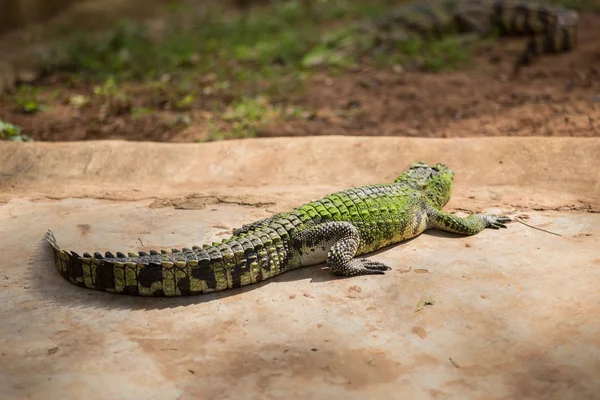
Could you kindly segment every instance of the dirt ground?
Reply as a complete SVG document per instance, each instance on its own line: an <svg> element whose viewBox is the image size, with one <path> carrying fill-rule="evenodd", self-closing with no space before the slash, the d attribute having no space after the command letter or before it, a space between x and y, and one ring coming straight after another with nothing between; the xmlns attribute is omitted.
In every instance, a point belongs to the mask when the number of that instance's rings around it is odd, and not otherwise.
<svg viewBox="0 0 600 400"><path fill-rule="evenodd" d="M260 127L257 136L362 135L429 137L507 136L597 136L600 113L600 14L582 13L578 47L571 53L541 57L515 77L509 77L510 68L523 46L523 39L501 39L480 49L469 63L456 71L440 73L407 72L398 67L378 69L366 65L339 75L316 73L302 92L271 99L279 104L292 104L307 111L304 118L279 121ZM65 104L31 115L16 111L13 104L4 102L0 108L0 118L21 126L33 139L48 141L114 139L187 142L205 140L210 136L210 119L215 115L209 106L215 94L205 94L187 115L192 123L187 128L180 124L181 114L170 110L158 110L148 115L135 117L126 112L105 116L99 106L76 109ZM70 95L91 92L93 88L69 90L58 77L49 76L44 81L43 92L48 94L59 88L66 104ZM155 105L163 101L160 95L140 87L134 94L134 105ZM210 77L198 76L197 82L210 84Z"/></svg>

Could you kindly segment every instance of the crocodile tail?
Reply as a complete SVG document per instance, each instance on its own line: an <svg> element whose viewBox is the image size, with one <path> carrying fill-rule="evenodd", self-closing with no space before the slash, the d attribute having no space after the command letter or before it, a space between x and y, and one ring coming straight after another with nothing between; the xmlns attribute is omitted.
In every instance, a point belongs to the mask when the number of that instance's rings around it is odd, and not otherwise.
<svg viewBox="0 0 600 400"><path fill-rule="evenodd" d="M272 241L268 235L249 235L242 238L230 239L200 247L156 251L123 254L106 252L103 256L100 252L79 254L61 249L58 244L53 233L49 230L45 237L52 247L55 264L62 277L79 286L101 291L142 296L180 296L213 292L242 286L257 282L284 272L286 263L284 247Z"/></svg>

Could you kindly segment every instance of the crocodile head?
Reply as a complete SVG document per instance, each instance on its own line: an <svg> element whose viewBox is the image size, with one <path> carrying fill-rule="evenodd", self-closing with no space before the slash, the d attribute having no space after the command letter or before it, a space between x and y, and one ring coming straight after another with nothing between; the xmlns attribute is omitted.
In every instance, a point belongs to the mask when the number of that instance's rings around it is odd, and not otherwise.
<svg viewBox="0 0 600 400"><path fill-rule="evenodd" d="M436 207L442 208L447 203L451 196L454 174L452 170L441 162L431 166L423 162L418 162L411 165L408 171L399 176L394 182L410 186L415 189L423 191Z"/></svg>

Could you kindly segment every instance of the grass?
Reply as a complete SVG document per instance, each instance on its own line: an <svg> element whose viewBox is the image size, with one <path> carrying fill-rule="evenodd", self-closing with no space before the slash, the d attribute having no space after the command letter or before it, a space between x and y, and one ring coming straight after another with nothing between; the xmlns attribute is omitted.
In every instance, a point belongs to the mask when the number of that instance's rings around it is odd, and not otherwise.
<svg viewBox="0 0 600 400"><path fill-rule="evenodd" d="M111 29L99 34L80 32L55 52L61 56L44 66L51 71L69 71L74 81L103 81L112 76L118 81L158 81L167 75L172 83L192 74L215 74L218 81L230 83L233 88L238 83L277 96L302 87L313 66L325 66L336 69L342 69L356 62L352 55L329 50L323 43L322 36L339 34L339 29L329 27L334 24L348 25L352 22L378 15L400 2L388 0L363 1L359 0L272 0L265 6L234 12L210 4L199 11L174 1L165 8L165 24L137 23L122 20ZM431 71L454 68L469 57L470 47L462 45L457 38L423 42L417 39L406 46L409 51L403 54L402 59L419 58L426 70ZM545 0L549 3L579 10L600 10L600 0ZM348 41L360 41L358 37L348 37ZM420 0L406 1L403 3L418 3ZM410 52L411 46L419 52Z"/></svg>
<svg viewBox="0 0 600 400"><path fill-rule="evenodd" d="M374 15L383 9L382 2L368 2L341 0L321 0L315 1L287 0L272 2L267 9L256 9L240 13L229 13L217 8L207 8L202 14L188 9L171 11L167 24L161 27L154 27L148 24L120 23L113 29L100 35L80 34L60 48L58 62L46 65L46 69L70 71L85 80L103 80L110 76L116 77L120 80L158 80L164 74L180 76L189 72L204 74L215 73L219 80L237 81L242 82L267 80L283 74L294 75L302 69L302 57L320 41L321 26L332 21L357 19Z"/></svg>
<svg viewBox="0 0 600 400"><path fill-rule="evenodd" d="M216 140L254 137L258 129L272 121L301 118L307 113L298 107L290 106L273 105L266 96L258 96L253 98L247 97L243 97L231 104L221 115L221 121L210 121L211 125L210 134L207 140Z"/></svg>
<svg viewBox="0 0 600 400"><path fill-rule="evenodd" d="M12 141L17 142L31 141L31 138L21 132L21 128L13 124L0 120L0 140Z"/></svg>
<svg viewBox="0 0 600 400"><path fill-rule="evenodd" d="M81 34L57 51L61 55L55 63L46 65L46 69L68 71L74 75L73 81L101 81L111 77L121 81L157 82L166 78L172 83L189 80L191 75L213 75L218 84L225 85L238 96L264 93L274 97L295 92L303 88L307 78L315 67L323 67L337 72L358 62L352 52L332 50L324 43L348 29L327 28L333 23L343 26L378 15L398 3L382 0L367 2L355 0L284 0L271 2L268 6L239 13L228 13L218 8L208 8L201 13L178 9L167 18L168 23L160 29L147 24L120 23L113 29L100 35ZM417 38L401 49L401 60L420 58L426 71L454 68L470 56L470 48L455 38L438 41L424 41ZM358 35L347 34L345 39L349 44L361 41ZM378 61L385 59L398 61L398 54L381 54Z"/></svg>
<svg viewBox="0 0 600 400"><path fill-rule="evenodd" d="M374 59L379 66L399 65L432 73L456 69L465 63L471 56L475 42L474 37L468 37L455 35L451 35L438 40L431 40L415 39L398 44L398 51L392 54L376 55Z"/></svg>
<svg viewBox="0 0 600 400"><path fill-rule="evenodd" d="M44 106L37 98L38 92L39 94L39 89L28 85L23 85L18 88L16 99L16 102L18 110L25 113L30 114L36 113L44 110Z"/></svg>
<svg viewBox="0 0 600 400"><path fill-rule="evenodd" d="M187 92L173 94L174 109L189 109L194 103L198 94L192 90L200 85L197 76L212 76L214 81L200 89L206 93L226 90L237 98L265 94L274 97L283 96L301 90L316 65L337 72L357 63L353 52L333 51L324 44L328 36L339 35L340 29L328 27L333 23L349 26L353 21L363 20L380 14L397 2L382 0L367 2L355 0L284 0L271 2L268 6L237 13L210 7L201 12L172 5L163 25L120 22L112 29L100 34L77 33L73 39L64 43L56 52L60 56L44 67L49 71L68 71L71 83L103 82L115 85L124 82L136 81L155 86L166 83L172 86L188 86ZM439 41L424 41L417 39L400 48L401 54L380 54L378 64L418 59L424 70L431 71L454 68L470 56L470 48L453 37ZM353 43L362 39L351 34L344 40Z"/></svg>

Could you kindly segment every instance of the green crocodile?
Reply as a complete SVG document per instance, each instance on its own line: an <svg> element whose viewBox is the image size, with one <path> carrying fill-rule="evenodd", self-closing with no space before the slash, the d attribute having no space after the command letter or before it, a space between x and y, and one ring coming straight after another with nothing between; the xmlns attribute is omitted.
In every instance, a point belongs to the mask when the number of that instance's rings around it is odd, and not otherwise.
<svg viewBox="0 0 600 400"><path fill-rule="evenodd" d="M47 240L52 245L55 263L61 275L78 286L109 292L146 296L179 296L219 291L244 286L265 280L297 268L325 263L336 276L351 276L384 273L389 267L377 261L356 257L414 237L428 229L435 228L464 235L474 235L486 228L507 228L503 223L511 221L508 217L489 214L473 214L463 218L441 210L451 197L454 174L451 169L441 163L431 166L420 162L413 165L393 182L353 188L334 193L301 206L290 212L280 213L234 230L232 237L211 245L157 252L119 253L78 254L60 249L52 232L48 231Z"/></svg>
<svg viewBox="0 0 600 400"><path fill-rule="evenodd" d="M350 54L367 53L376 50L388 51L399 43L419 37L424 38L440 38L450 33L475 33L479 35L486 35L497 29L500 35L509 36L529 36L530 40L515 63L515 69L530 63L535 56L547 53L557 53L570 51L576 46L579 15L576 11L560 7L529 2L505 0L438 0L431 2L423 2L399 6L391 11L370 20L336 32L324 40L325 47L329 48L328 59L342 59ZM310 64L310 60L318 59L309 54L305 59L305 63Z"/></svg>

